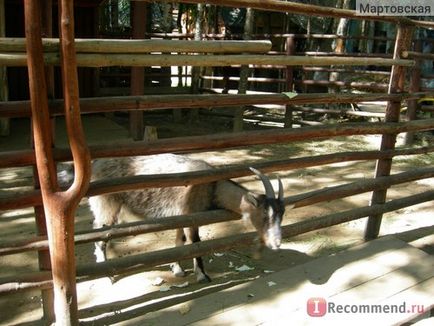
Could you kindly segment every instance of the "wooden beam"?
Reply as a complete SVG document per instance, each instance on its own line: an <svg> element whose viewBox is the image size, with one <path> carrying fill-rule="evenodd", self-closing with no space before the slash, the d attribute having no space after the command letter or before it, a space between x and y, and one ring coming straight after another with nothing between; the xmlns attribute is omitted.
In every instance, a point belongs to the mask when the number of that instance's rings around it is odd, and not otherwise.
<svg viewBox="0 0 434 326"><path fill-rule="evenodd" d="M154 252L119 258L96 264L91 264L77 267L77 275L91 278L139 271L150 267L172 262L181 259L187 259L205 255L213 252L227 250L241 246L245 247L250 246L255 243L257 236L257 231L243 234L225 237L201 242L200 244L193 244L175 248L159 250ZM392 211L434 199L434 191L428 191L423 193L394 200L384 204L367 207L358 208L314 218L282 227L282 237L289 237L359 219L367 216L373 213L383 213Z"/></svg>
<svg viewBox="0 0 434 326"><path fill-rule="evenodd" d="M62 68L65 102L65 113L67 129L76 173L73 184L68 190L61 192L58 186L56 170L51 143L51 127L48 106L47 93L41 36L41 10L39 1L24 0L26 38L27 42L29 85L32 110L32 120L36 162L47 224L54 289L54 308L57 325L77 325L77 301L75 281L74 226L75 209L86 190L90 177L90 156L84 141L84 136L80 118L78 85L73 37L74 20L73 15L73 3L66 0L59 1L60 24L62 60Z"/></svg>
<svg viewBox="0 0 434 326"><path fill-rule="evenodd" d="M394 53L394 59L398 59L401 57L401 53L409 48L411 44L413 29L407 26L403 26L399 25L396 38ZM404 82L406 70L403 66L396 65L392 66L388 93L398 93L404 91ZM382 214L370 216L367 223L365 233L365 239L368 240L376 238L378 236L381 224ZM398 123L400 116L400 102L393 101L389 101L386 110L385 121L387 122ZM377 160L375 176L378 177L386 176L390 174L392 163L392 159ZM395 148L396 134L390 133L392 134L383 134L380 150L387 150ZM387 188L383 188L381 189L377 189L373 192L371 200L371 205L383 204L386 200L387 192Z"/></svg>
<svg viewBox="0 0 434 326"><path fill-rule="evenodd" d="M148 217L144 220L139 222L126 223L75 233L75 244L81 244L98 241L107 241L121 237L132 236L157 232L179 228L196 227L235 220L242 218L239 214L230 211L222 210L211 210L213 211L196 212L189 215L171 216L163 218L156 218ZM35 237L11 242L12 243L4 242L0 243L0 256L35 250L48 249L48 241L46 236L39 236Z"/></svg>
<svg viewBox="0 0 434 326"><path fill-rule="evenodd" d="M294 70L292 66L287 66L285 70L285 79L286 83L285 84L286 92L294 92ZM292 128L293 124L293 109L294 105L288 104L285 106L285 110L284 127L287 128ZM286 55L291 56L295 54L295 37L288 37L286 40Z"/></svg>
<svg viewBox="0 0 434 326"><path fill-rule="evenodd" d="M214 252L228 250L237 247L251 246L257 238L257 232L250 232L201 242L193 244L115 259L97 264L89 264L78 266L77 273L79 280L85 281L91 279L141 271L146 268L176 261L205 255ZM392 200L384 204L357 208L310 219L288 225L282 226L282 236L287 238L328 227L359 219L374 214L382 214L425 202L434 200L434 191L427 192ZM42 288L48 288L52 285L49 272L35 272L17 276L0 278L0 295Z"/></svg>
<svg viewBox="0 0 434 326"><path fill-rule="evenodd" d="M254 26L255 12L252 8L248 7L246 10L243 38L242 39L247 40L251 39L251 35L253 32ZM238 94L246 94L248 87L248 79L250 72L250 67L247 65L242 65L240 69L238 87ZM243 118L245 109L244 105L239 107L234 110L233 125L232 131L239 132L243 130L244 126L244 120ZM225 78L225 87L226 89L229 79L229 74ZM228 74L230 73L226 72Z"/></svg>
<svg viewBox="0 0 434 326"><path fill-rule="evenodd" d="M195 136L156 140L151 142L124 142L114 145L105 145L91 146L92 158L131 156L158 154L169 152L180 153L245 146L304 140L308 138L323 139L338 136L373 134L395 133L417 131L425 131L434 129L434 119L395 123L352 123L317 126L312 126L295 130L269 130L211 135L206 137L200 136ZM22 166L34 164L35 160L34 152L29 150L0 153L0 168ZM71 152L67 149L56 149L54 153L56 161L64 161L71 160Z"/></svg>
<svg viewBox="0 0 434 326"><path fill-rule="evenodd" d="M400 101L412 99L420 99L426 97L434 97L434 92L420 92L416 93L410 93L388 94L383 93L361 94L333 94L319 93L299 94L291 98L282 93L272 94L248 94L244 95L230 94L197 94L193 96L189 94L177 95L154 95L82 98L80 102L82 113L104 113L118 111L143 110L157 110L191 108L206 108L235 107L241 105L252 105L271 104L290 105L338 103L351 103L375 101L385 101L389 100ZM31 113L29 101L13 101L9 102L0 102L0 117L30 117ZM63 100L53 100L49 102L50 112L52 116L64 115L63 106Z"/></svg>
<svg viewBox="0 0 434 326"><path fill-rule="evenodd" d="M434 28L434 23L427 21L419 21L410 19L405 17L380 15L370 16L358 14L355 10L339 9L332 7L321 6L277 0L181 0L182 3L191 3L195 4L200 3L206 3L218 6L222 6L239 8L241 7L267 11L283 12L287 12L291 14L300 14L310 16L314 16L347 18L365 20L371 20L388 22L406 25L430 28ZM154 0L139 0L142 1L152 2ZM170 0L161 0L166 2Z"/></svg>
<svg viewBox="0 0 434 326"><path fill-rule="evenodd" d="M7 101L8 99L8 85L7 72L7 68L0 66L0 102ZM0 0L0 38L4 38L6 34L5 33L5 0ZM8 136L10 133L10 120L7 118L0 118L0 136Z"/></svg>
<svg viewBox="0 0 434 326"><path fill-rule="evenodd" d="M56 324L63 325L78 325L76 282L76 267L75 263L74 228L75 211L88 188L91 174L90 153L86 143L81 117L79 98L79 90L74 35L74 5L72 1L66 0L59 0L59 22L61 65L65 111L65 118L67 133L73 159L75 173L73 183L66 191L55 194L54 200L58 202L48 209L53 220L49 234L52 263L55 302Z"/></svg>
<svg viewBox="0 0 434 326"><path fill-rule="evenodd" d="M87 196L92 196L112 191L116 192L121 191L127 191L141 189L149 187L161 187L184 186L194 184L206 183L250 175L249 165L234 166L227 168L222 168L216 169L212 174L208 171L201 171L178 174L162 175L134 176L91 183ZM402 155L414 155L431 153L434 149L434 147L422 147L424 148L406 149L387 151L348 152L315 156L285 160L257 163L254 166L262 171L267 172L304 168L347 161L384 159ZM0 198L0 210L17 209L35 205L41 202L41 196L39 191L33 191L18 195L14 195L13 199L8 197ZM424 171L420 177L426 176Z"/></svg>
<svg viewBox="0 0 434 326"><path fill-rule="evenodd" d="M414 60L401 59L350 57L340 57L336 56L324 57L316 57L276 55L256 55L252 54L240 55L183 55L157 54L159 55L133 54L97 54L77 54L77 64L81 67L99 67L122 66L160 66L164 67L175 66L189 66L218 67L236 65L262 65L285 66L301 66L305 65L312 66L342 65L357 66L367 66L371 65L384 66L398 65L405 66L414 66ZM26 54L20 53L0 53L0 65L9 66L26 66ZM59 56L54 53L46 53L44 57L46 65L58 65L60 61Z"/></svg>
<svg viewBox="0 0 434 326"><path fill-rule="evenodd" d="M222 210L196 213L186 216L178 216L163 218L150 218L145 221L124 224L76 233L75 238L76 245L96 241L107 241L111 239L127 236L136 235L190 226L198 226L238 219L241 217L237 214ZM404 172L390 176L371 179L364 179L346 184L321 189L286 197L284 201L285 205L299 208L322 202L327 202L371 191L381 187L396 185L434 177L434 168L423 168ZM247 165L237 167L216 169L211 175L202 172L188 173L182 173L182 176L174 179L170 176L150 176L142 177L148 187L158 187L171 185L175 186L190 185L200 183L245 176L250 173ZM370 155L370 153L359 153L353 154L345 153L324 155L322 162L316 157L260 163L253 166L265 172L273 172L284 169L303 168L339 162L377 157L379 155ZM33 250L38 250L48 248L47 238L39 236L10 242L0 242L0 256L13 254ZM126 178L119 178L116 182L122 184ZM401 155L408 155L412 150L401 152ZM373 151L372 154L381 154L382 157L386 153ZM94 194L98 194L102 192L100 187ZM90 192L93 192L94 185L90 186ZM144 187L143 181L140 187ZM133 178L139 180L138 176Z"/></svg>
<svg viewBox="0 0 434 326"><path fill-rule="evenodd" d="M147 34L144 32L142 39L75 39L77 53L129 53L144 54L154 52L159 52L168 53L172 52L189 53L265 53L271 50L272 44L270 40L214 40L210 41L204 40L166 40L144 39ZM0 52L25 52L25 39L21 38L0 38ZM59 52L59 40L55 38L46 38L42 40L43 42L44 52Z"/></svg>
<svg viewBox="0 0 434 326"><path fill-rule="evenodd" d="M416 63L415 67L411 71L410 83L410 87L409 91L415 93L420 91L421 81L421 72L422 74L421 65L421 60L415 57ZM419 104L418 104L417 100L414 99L407 102L407 119L410 121L416 119L416 115ZM414 138L415 134L413 133L406 133L405 138L405 144L410 145L414 142ZM414 45L415 51L420 52L422 51L422 42L420 39L416 39ZM404 50L403 55L405 58L405 51Z"/></svg>
<svg viewBox="0 0 434 326"><path fill-rule="evenodd" d="M36 0L39 1L41 10L42 36L48 37L52 36L53 23L52 18L53 12L53 5L52 0ZM41 293L44 323L52 325L55 321L54 300L54 293L52 288L48 289L43 289ZM37 235L46 237L48 233L47 228L45 211L42 205L34 206L35 219ZM47 95L49 99L55 98L54 67L48 65L45 69L45 76L47 88ZM51 263L49 250L48 246L42 250L38 251L38 255L39 269L42 271L51 271ZM33 169L34 188L39 191L40 187L37 166L34 164ZM52 128L51 139L51 146L54 146L55 142L54 138L55 130L54 122L55 118L51 115L50 120L50 128ZM33 136L32 137L32 148L33 146ZM30 132L33 135L33 131Z"/></svg>
<svg viewBox="0 0 434 326"><path fill-rule="evenodd" d="M52 138L48 108L47 91L41 39L41 14L39 1L26 0L24 3L25 15L25 26L27 43L29 84L32 110L32 126L36 160L39 179L43 200L44 208L48 226L48 234L52 235L55 232L50 222L54 220L51 209L56 205L53 195L58 189L55 166L52 150ZM59 282L60 276L58 267L56 265L56 275L55 288L59 289L59 283L63 286L64 282ZM52 261L55 254L53 251L54 244L52 239L50 255ZM58 293L55 300L58 300ZM73 290L75 292L75 284Z"/></svg>
<svg viewBox="0 0 434 326"><path fill-rule="evenodd" d="M132 19L132 37L135 39L143 39L145 36L147 21L147 4L134 1L131 3ZM143 140L144 134L144 130L143 111L136 110L129 112L129 127L130 135L133 140ZM145 81L145 71L143 67L132 67L130 80L131 82L131 96L144 95Z"/></svg>
<svg viewBox="0 0 434 326"><path fill-rule="evenodd" d="M434 54L428 53L423 53L421 52L422 48L421 47L418 49L415 50L417 51L403 51L402 53L402 57L405 58L412 58L422 60L434 60ZM418 40L419 42L421 41L419 40Z"/></svg>

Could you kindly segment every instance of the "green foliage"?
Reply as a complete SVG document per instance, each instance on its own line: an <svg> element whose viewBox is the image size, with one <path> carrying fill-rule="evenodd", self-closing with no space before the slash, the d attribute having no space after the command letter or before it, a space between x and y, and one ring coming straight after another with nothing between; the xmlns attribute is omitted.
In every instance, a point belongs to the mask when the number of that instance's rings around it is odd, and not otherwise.
<svg viewBox="0 0 434 326"><path fill-rule="evenodd" d="M130 15L130 1L128 0L119 0L118 7L119 12L118 19L118 23L120 26L124 26L128 27L131 26Z"/></svg>
<svg viewBox="0 0 434 326"><path fill-rule="evenodd" d="M131 9L131 4L129 0L107 0L104 4L100 9L100 19L99 26L101 31L106 32L116 32L114 33L125 31L131 27L130 13Z"/></svg>

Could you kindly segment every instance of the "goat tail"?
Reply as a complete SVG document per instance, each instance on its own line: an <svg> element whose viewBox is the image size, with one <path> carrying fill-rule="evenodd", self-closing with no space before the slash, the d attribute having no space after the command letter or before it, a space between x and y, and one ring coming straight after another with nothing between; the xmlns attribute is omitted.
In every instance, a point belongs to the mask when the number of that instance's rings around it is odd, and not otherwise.
<svg viewBox="0 0 434 326"><path fill-rule="evenodd" d="M99 195L101 196L89 197L89 204L94 216L94 220L93 225L94 228L100 228L104 226L110 226L116 224L118 221L118 216L122 206L122 204L116 196L110 195Z"/></svg>

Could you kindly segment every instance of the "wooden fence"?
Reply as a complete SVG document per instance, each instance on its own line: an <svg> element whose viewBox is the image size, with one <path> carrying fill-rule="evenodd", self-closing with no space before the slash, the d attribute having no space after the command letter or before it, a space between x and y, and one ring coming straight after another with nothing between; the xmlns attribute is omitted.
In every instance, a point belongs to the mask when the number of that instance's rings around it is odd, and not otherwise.
<svg viewBox="0 0 434 326"><path fill-rule="evenodd" d="M377 160L376 177L285 198L285 204L299 207L373 191L371 206L352 209L284 226L283 235L287 237L369 216L365 239L377 238L383 213L434 199L434 191L429 191L386 202L387 189L393 185L434 177L434 168L428 167L390 175L392 158L401 155L415 155L432 153L434 146L414 148L395 149L396 136L400 133L434 130L434 119L399 122L401 101L416 101L434 94L425 92L404 91L405 68L415 65L417 61L403 57L416 58L419 54L409 52L413 27L433 27L432 23L392 17L361 17L348 10L341 10L270 0L184 1L191 3L209 2L213 4L243 7L249 6L259 10L275 10L312 15L374 19L398 23L398 30L393 58L342 57L240 54L220 55L138 55L137 52L149 52L142 41L129 42L110 40L110 47L97 47L102 53L79 53L82 44L95 48L97 44L102 46L105 42L90 40L74 43L72 1L60 0L61 41L41 40L41 8L38 1L25 0L27 53L23 53L23 40L0 40L0 65L28 65L29 71L31 101L0 102L0 117L32 117L35 149L0 153L0 167L35 166L35 178L40 181L37 188L22 195L0 199L0 209L4 210L35 206L39 236L0 243L0 256L38 249L43 264L39 272L0 278L0 295L32 289L42 289L44 312L47 324L55 320L58 325L78 324L76 282L109 275L136 272L152 266L209 253L252 244L255 234L249 233L221 238L181 247L120 258L97 264L75 265L74 244L177 228L232 220L240 218L232 212L220 210L164 219L156 227L152 219L139 223L123 225L112 229L91 230L73 235L75 210L81 197L151 187L162 187L204 183L250 175L249 167L242 165L229 168L178 174L137 176L89 183L90 171L90 158L185 152L254 145L282 143L310 139L328 139L336 136L382 134L381 150L338 153L260 163L253 165L266 172L312 167L339 162ZM225 66L229 65L270 64L286 66L301 65L325 66L334 65L377 65L392 66L387 93L371 94L306 94L290 97L284 94L254 95L201 95L143 96L79 99L76 72L76 66L109 66L113 65L142 66L155 64L171 66L176 65ZM310 103L351 103L377 100L389 101L383 123L347 123L292 129L278 129L180 138L112 145L87 146L82 131L80 114L126 110L133 112L148 110L211 107L234 107L251 104L275 104L292 105ZM62 65L65 100L47 101L44 65ZM71 149L52 148L50 117L65 114ZM74 160L76 179L68 189L59 189L55 172L55 161ZM269 43L251 41L249 45L263 47ZM196 43L188 41L183 43L187 51ZM164 41L167 50L179 43ZM4 50L14 42L14 52ZM48 249L52 266L46 262Z"/></svg>

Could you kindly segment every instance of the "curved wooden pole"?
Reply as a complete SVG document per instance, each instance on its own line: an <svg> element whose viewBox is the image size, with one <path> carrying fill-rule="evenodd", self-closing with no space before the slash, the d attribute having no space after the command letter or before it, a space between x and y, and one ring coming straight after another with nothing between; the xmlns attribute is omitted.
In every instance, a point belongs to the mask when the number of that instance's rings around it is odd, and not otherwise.
<svg viewBox="0 0 434 326"><path fill-rule="evenodd" d="M85 137L81 120L76 55L74 40L74 26L73 1L63 0L59 2L59 12L61 13L60 22L61 41L60 45L61 49L61 61L63 80L65 111L65 117L69 142L74 162L75 178L73 183L66 193L68 199L72 201L74 206L78 205L80 200L85 194L89 185L91 171L90 158L90 153L86 143Z"/></svg>
<svg viewBox="0 0 434 326"><path fill-rule="evenodd" d="M75 61L72 6L72 1L63 1L59 3L61 15L62 50L65 54L62 59L65 101L65 114L71 150L73 154L76 176L72 186L68 190L61 192L57 183L56 169L51 146L51 133L41 35L41 14L38 0L24 0L26 37L27 43L29 81L36 162L46 218L51 260L54 292L54 310L57 325L74 325L78 324L76 282L75 276L76 270L74 251L74 217L76 209L80 200L87 190L90 177L90 156L84 138L80 117L80 111L78 101L78 85Z"/></svg>

